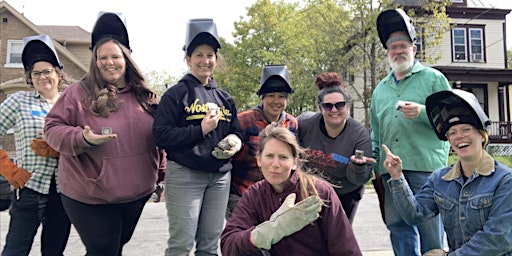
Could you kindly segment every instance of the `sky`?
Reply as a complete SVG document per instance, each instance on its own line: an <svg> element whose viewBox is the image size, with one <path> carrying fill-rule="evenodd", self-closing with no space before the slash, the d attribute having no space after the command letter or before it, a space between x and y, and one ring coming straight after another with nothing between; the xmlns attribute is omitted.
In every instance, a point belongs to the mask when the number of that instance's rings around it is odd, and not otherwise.
<svg viewBox="0 0 512 256"><path fill-rule="evenodd" d="M175 77L179 77L187 70L182 49L185 42L186 28L189 19L198 18L212 18L216 23L219 36L231 42L234 29L234 22L239 21L241 16L246 16L248 7L254 4L257 0L149 0L137 1L115 0L91 0L83 1L61 0L7 0L7 2L36 25L62 25L79 26L87 31L91 32L99 12L104 11L122 13L126 16L130 45L133 51L132 56L143 71L159 71L164 70ZM508 14L507 19L507 48L512 50L512 14ZM491 0L499 3L512 6L511 0Z"/></svg>
<svg viewBox="0 0 512 256"><path fill-rule="evenodd" d="M144 71L154 71L167 70L172 76L180 77L187 69L182 48L185 42L186 29L188 20L196 18L212 18L216 23L219 36L231 42L234 29L234 22L240 20L240 16L246 16L246 7L253 5L257 0L149 0L137 1L115 0L91 0L83 1L61 0L6 0L6 2L36 25L62 25L79 26L85 30L91 32L100 11L123 13L126 18L127 28L133 57L139 67Z"/></svg>

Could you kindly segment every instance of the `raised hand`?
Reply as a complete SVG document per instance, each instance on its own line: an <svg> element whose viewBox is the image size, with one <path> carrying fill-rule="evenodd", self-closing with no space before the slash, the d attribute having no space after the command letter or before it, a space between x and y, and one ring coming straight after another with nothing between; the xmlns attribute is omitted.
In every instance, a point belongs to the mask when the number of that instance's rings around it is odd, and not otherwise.
<svg viewBox="0 0 512 256"><path fill-rule="evenodd" d="M386 169L393 179L398 179L402 174L402 162L400 158L392 153L387 146L383 144L382 148L386 154L386 156L385 160L383 164L385 169Z"/></svg>

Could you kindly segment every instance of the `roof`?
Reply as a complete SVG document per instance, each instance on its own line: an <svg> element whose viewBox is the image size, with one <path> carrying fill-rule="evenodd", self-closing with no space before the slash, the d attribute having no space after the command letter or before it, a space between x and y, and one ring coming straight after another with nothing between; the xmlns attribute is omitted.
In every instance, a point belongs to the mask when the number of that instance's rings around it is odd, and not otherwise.
<svg viewBox="0 0 512 256"><path fill-rule="evenodd" d="M48 35L52 38L58 41L64 41L62 40L70 41L74 41L85 42L90 43L91 38L91 34L82 28L78 26L66 26L44 25L38 25L38 28L43 32Z"/></svg>
<svg viewBox="0 0 512 256"><path fill-rule="evenodd" d="M472 8L487 8L506 9L510 9L510 0L466 0L467 4L467 7Z"/></svg>
<svg viewBox="0 0 512 256"><path fill-rule="evenodd" d="M466 6L464 7L470 8L474 8L495 9L504 9L506 10L511 9L510 0L466 0ZM423 6L428 0L395 0L394 3L395 3L402 6L412 7ZM464 5L461 3L453 3L453 7Z"/></svg>
<svg viewBox="0 0 512 256"><path fill-rule="evenodd" d="M512 83L512 69L486 68L482 68L458 66L432 66L442 72L448 79L452 81L461 80L467 80L477 82L499 82Z"/></svg>

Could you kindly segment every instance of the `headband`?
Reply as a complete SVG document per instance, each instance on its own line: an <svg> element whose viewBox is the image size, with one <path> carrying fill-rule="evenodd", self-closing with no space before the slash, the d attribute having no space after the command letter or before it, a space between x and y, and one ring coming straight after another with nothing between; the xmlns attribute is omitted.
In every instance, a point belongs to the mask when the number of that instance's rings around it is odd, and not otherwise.
<svg viewBox="0 0 512 256"><path fill-rule="evenodd" d="M389 38L386 42L386 46L389 47L390 45L391 44L398 41L406 41L411 42L411 40L409 36L405 35L401 35L397 36Z"/></svg>

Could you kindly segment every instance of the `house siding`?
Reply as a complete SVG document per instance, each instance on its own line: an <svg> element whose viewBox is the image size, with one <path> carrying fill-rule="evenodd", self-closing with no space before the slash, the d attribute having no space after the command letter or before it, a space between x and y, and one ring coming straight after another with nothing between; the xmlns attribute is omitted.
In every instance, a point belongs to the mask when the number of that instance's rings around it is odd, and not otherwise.
<svg viewBox="0 0 512 256"><path fill-rule="evenodd" d="M505 65L505 60L503 54L503 26L504 20L477 20L467 21L467 19L452 19L451 25L460 24L484 26L485 39L484 37L485 48L484 52L486 56L483 62L456 62L452 61L452 44L451 31L448 31L444 36L441 43L437 47L430 49L426 49L427 53L432 56L438 56L442 57L436 62L436 65L445 66L473 67L480 68L503 68Z"/></svg>

